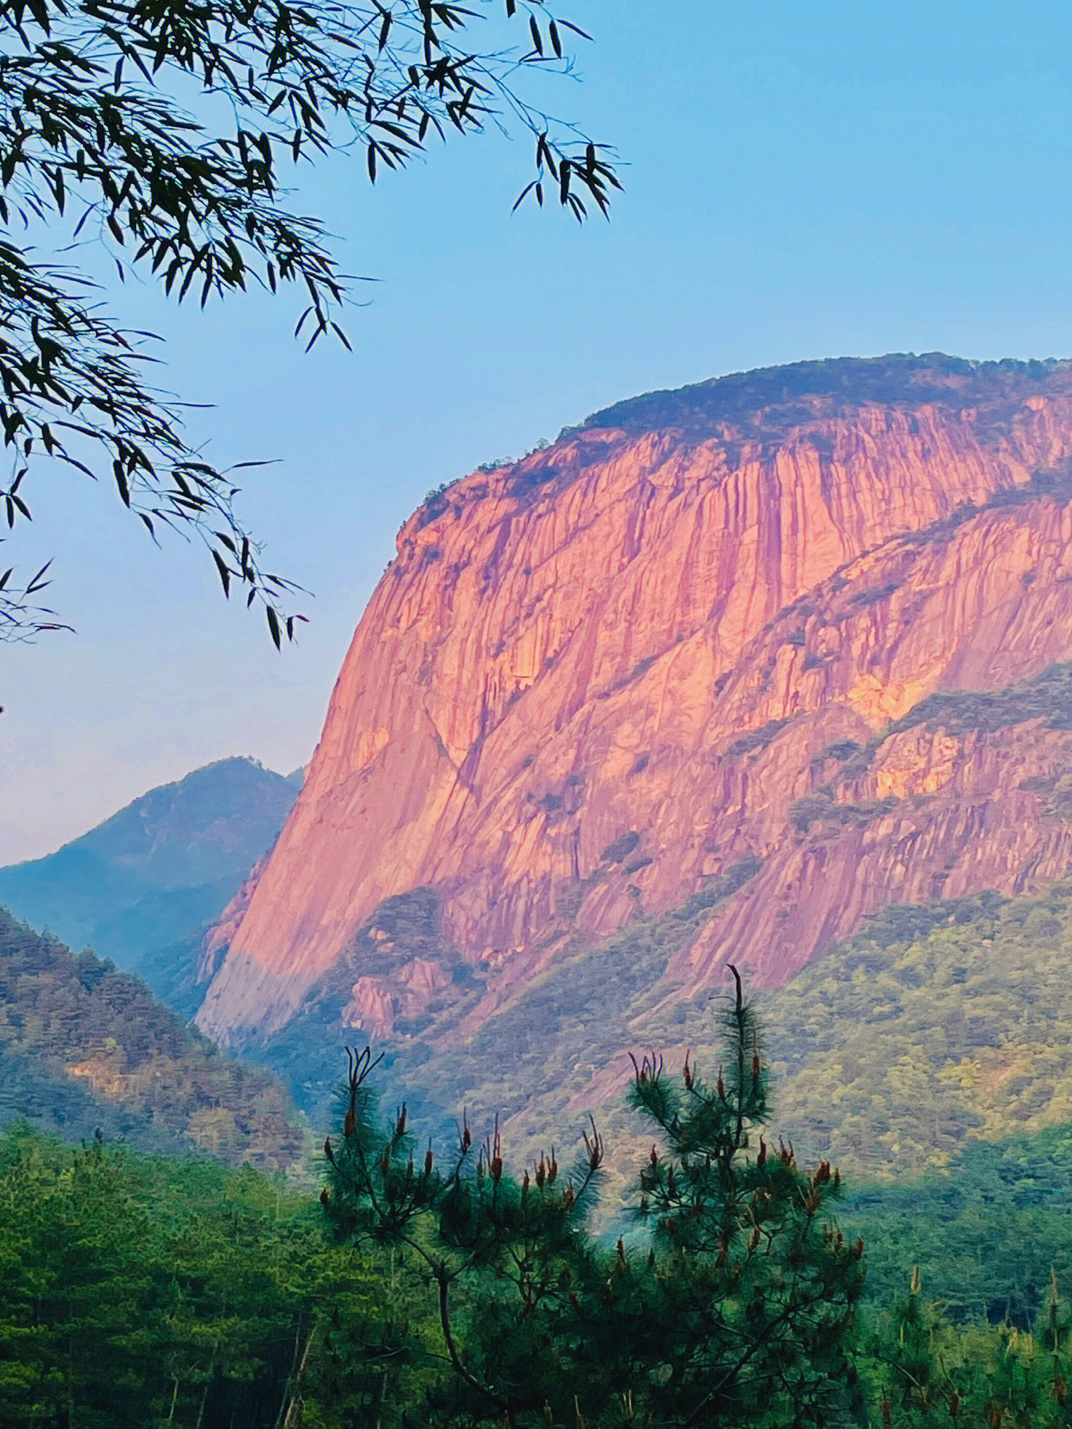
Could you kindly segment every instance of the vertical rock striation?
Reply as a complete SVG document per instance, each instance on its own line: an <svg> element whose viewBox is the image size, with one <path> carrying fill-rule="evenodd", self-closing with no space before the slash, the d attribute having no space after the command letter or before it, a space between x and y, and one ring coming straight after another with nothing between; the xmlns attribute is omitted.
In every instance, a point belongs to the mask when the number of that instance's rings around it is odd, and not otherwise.
<svg viewBox="0 0 1072 1429"><path fill-rule="evenodd" d="M1023 783L1043 780L1072 758L1068 735L1048 724L954 734L911 724L911 711L938 689L998 690L1072 657L1072 513L1064 473L1072 453L1072 368L1060 364L971 364L931 357L802 364L625 402L517 463L459 481L412 515L351 644L302 793L266 866L226 925L226 948L198 1017L202 1029L225 1044L274 1032L339 964L386 899L420 888L436 891L441 941L481 983L450 1035L465 1037L580 941L599 942L634 919L672 909L747 859L758 868L666 970L666 997L694 995L730 955L776 983L883 905L978 889L1033 890L1072 863L1072 826ZM347 1018L386 1033L465 982L456 969L401 950L394 972L353 965Z"/></svg>

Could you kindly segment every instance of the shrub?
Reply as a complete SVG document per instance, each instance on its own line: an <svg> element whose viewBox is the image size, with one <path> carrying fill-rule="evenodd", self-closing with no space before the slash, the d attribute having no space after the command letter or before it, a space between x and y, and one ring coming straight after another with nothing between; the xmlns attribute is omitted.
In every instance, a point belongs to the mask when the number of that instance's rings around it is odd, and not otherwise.
<svg viewBox="0 0 1072 1429"><path fill-rule="evenodd" d="M634 831L626 831L605 848L601 856L601 862L620 863L636 848L640 841L640 834Z"/></svg>

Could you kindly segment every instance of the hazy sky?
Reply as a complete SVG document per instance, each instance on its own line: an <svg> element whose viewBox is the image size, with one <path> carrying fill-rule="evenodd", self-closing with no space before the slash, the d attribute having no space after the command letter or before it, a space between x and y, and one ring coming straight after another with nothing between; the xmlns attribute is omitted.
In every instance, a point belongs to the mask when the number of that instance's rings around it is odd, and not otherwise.
<svg viewBox="0 0 1072 1429"><path fill-rule="evenodd" d="M241 509L267 543L270 562L314 591L300 645L275 654L258 619L224 603L203 553L174 540L155 550L103 484L43 473L28 492L37 520L3 555L27 562L56 557L51 601L78 629L0 654L0 863L41 855L150 787L226 754L250 754L285 772L306 760L314 747L332 684L363 606L392 553L395 530L428 489L491 458L520 453L600 406L635 393L750 367L817 356L939 349L971 357L1068 355L1072 349L1072 13L1066 3L749 0L561 0L561 10L596 36L581 54L582 83L560 82L554 104L618 146L629 168L612 220L578 227L558 213L509 212L530 154L495 137L455 144L370 191L359 166L338 162L306 178L301 203L326 214L349 270L377 277L348 321L355 354L325 344L306 357L292 339L294 300L238 299L205 314L167 310L148 286L117 291L112 308L123 319L169 336L168 384L188 398L216 403L195 422L216 462L278 457L278 465L249 475Z"/></svg>

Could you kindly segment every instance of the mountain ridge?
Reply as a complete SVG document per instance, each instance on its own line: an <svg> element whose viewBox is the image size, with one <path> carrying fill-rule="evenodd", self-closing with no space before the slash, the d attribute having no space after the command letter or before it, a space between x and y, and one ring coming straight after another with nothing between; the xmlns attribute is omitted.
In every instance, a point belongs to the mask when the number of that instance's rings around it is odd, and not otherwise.
<svg viewBox="0 0 1072 1429"><path fill-rule="evenodd" d="M216 919L255 863L273 843L300 788L300 771L282 777L246 756L214 761L175 781L153 788L50 855L0 869L0 904L31 926L47 928L69 946L90 947L126 970L138 971L165 1000L192 1015L200 998L193 988L198 946L205 926Z"/></svg>
<svg viewBox="0 0 1072 1429"><path fill-rule="evenodd" d="M675 412L679 421L728 421L744 413L805 397L833 406L838 401L855 408L870 402L895 406L898 402L918 405L928 400L969 402L980 389L980 382L1004 381L1008 386L1043 381L1054 373L1069 369L1069 359L1018 360L1014 359L984 360L965 359L938 352L919 354L905 353L807 360L721 375L673 389L661 389L628 398L588 415L578 426L564 428L559 438L581 430L619 426L632 431L674 424Z"/></svg>

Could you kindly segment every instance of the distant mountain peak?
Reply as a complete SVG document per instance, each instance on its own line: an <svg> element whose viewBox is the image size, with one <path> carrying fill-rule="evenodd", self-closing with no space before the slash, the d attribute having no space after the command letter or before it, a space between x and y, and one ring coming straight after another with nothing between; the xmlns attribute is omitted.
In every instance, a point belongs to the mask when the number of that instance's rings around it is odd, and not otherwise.
<svg viewBox="0 0 1072 1429"><path fill-rule="evenodd" d="M182 980L194 973L203 926L220 914L251 868L272 845L298 792L293 782L246 756L217 760L179 779L146 792L91 830L44 858L0 869L0 904L33 926L47 928L76 949L88 945L123 968L142 970L159 992L169 991L172 971ZM170 961L189 965L168 970Z"/></svg>

